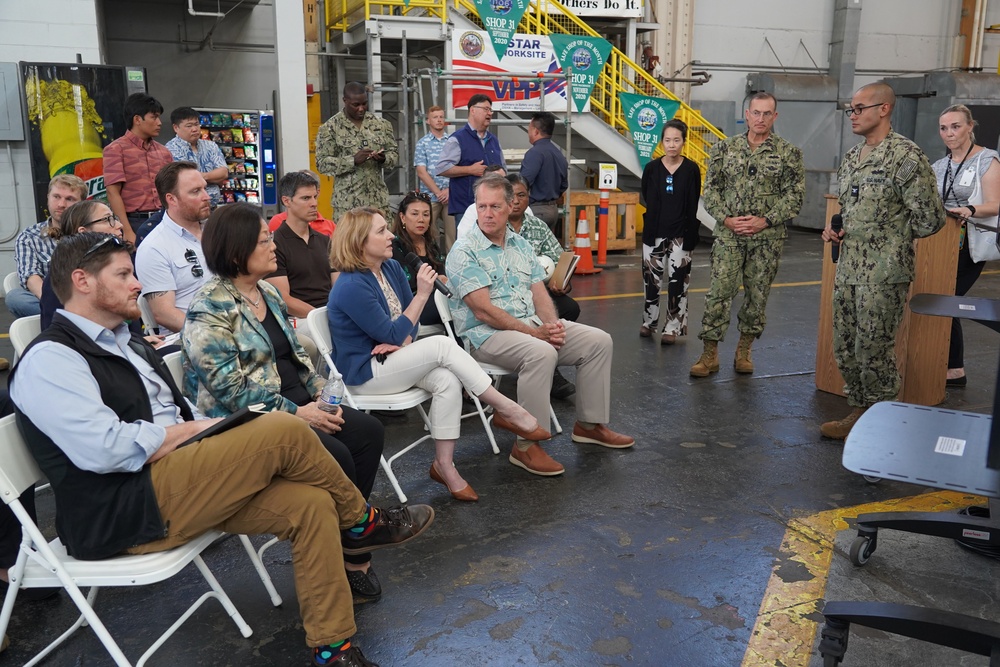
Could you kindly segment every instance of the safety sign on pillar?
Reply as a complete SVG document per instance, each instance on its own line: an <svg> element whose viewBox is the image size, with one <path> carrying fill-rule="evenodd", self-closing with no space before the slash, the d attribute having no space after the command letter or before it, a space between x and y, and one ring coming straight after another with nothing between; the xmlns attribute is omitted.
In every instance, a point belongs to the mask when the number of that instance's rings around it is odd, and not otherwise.
<svg viewBox="0 0 1000 667"><path fill-rule="evenodd" d="M597 267L607 268L608 223L610 191L617 189L617 164L611 163L599 163L599 185L600 195L598 215L597 242L598 247L597 254Z"/></svg>

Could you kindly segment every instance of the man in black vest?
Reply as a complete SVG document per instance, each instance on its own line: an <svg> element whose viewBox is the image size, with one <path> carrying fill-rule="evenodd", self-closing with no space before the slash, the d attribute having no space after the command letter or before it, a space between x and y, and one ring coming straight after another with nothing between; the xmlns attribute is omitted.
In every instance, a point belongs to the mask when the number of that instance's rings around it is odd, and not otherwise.
<svg viewBox="0 0 1000 667"><path fill-rule="evenodd" d="M313 648L313 664L361 667L372 665L349 640L355 633L351 592L344 569L342 553L357 554L405 542L423 532L433 520L433 510L426 506L387 510L371 507L304 421L286 413L268 413L248 424L178 447L220 420L203 419L180 393L166 367L148 344L129 333L125 320L139 317L136 299L140 291L126 246L117 237L85 232L60 242L53 255L50 271L51 285L65 307L54 315L52 325L29 346L9 380L19 426L36 460L51 482L56 501L56 528L70 555L82 559L100 559L122 553L141 554L171 549L211 529L247 534L273 534L292 541L292 561L307 644Z"/></svg>

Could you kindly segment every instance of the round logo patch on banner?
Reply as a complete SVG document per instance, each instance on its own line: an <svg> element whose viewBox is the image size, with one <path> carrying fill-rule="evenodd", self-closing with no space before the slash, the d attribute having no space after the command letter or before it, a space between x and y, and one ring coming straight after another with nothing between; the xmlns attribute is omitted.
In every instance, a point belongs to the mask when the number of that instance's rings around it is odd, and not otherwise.
<svg viewBox="0 0 1000 667"><path fill-rule="evenodd" d="M577 48L572 55L572 63L575 72L583 72L590 68L592 61L592 54L587 48Z"/></svg>
<svg viewBox="0 0 1000 667"><path fill-rule="evenodd" d="M460 39L461 49L464 55L469 58L474 59L479 58L484 53L484 45L483 41L477 32L469 31L462 34Z"/></svg>
<svg viewBox="0 0 1000 667"><path fill-rule="evenodd" d="M657 123L659 115L657 109L650 107L643 107L638 112L636 118L639 125L642 129L647 130L654 128Z"/></svg>
<svg viewBox="0 0 1000 667"><path fill-rule="evenodd" d="M498 15L504 15L510 12L513 7L513 0L490 0L490 5L493 11Z"/></svg>

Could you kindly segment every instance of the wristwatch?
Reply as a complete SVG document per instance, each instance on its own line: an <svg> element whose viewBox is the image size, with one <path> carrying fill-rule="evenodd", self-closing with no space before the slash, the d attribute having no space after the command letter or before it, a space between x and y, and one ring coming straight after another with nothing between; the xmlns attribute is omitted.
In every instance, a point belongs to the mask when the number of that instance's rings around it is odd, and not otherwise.
<svg viewBox="0 0 1000 667"><path fill-rule="evenodd" d="M976 207L970 204L967 204L966 207L970 212L970 216L968 217L975 217L976 211Z"/></svg>
<svg viewBox="0 0 1000 667"><path fill-rule="evenodd" d="M772 227L772 223L770 220L765 217L764 219L765 223L765 228L770 228Z"/></svg>

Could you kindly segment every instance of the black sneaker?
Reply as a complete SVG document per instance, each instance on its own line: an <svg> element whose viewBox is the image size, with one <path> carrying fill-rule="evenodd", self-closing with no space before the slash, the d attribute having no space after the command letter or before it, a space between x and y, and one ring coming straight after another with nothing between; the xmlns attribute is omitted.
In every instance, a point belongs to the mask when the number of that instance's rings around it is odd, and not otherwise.
<svg viewBox="0 0 1000 667"><path fill-rule="evenodd" d="M434 521L434 509L427 505L414 505L407 507L396 507L388 509L374 508L377 512L376 525L369 533L360 537L348 529L341 531L343 552L348 555L357 555L370 552L382 548L402 544L421 534Z"/></svg>
<svg viewBox="0 0 1000 667"><path fill-rule="evenodd" d="M557 369L554 374L550 395L552 398L566 400L575 394L576 388L574 384L566 379Z"/></svg>
<svg viewBox="0 0 1000 667"><path fill-rule="evenodd" d="M379 667L379 665L366 659L360 649L355 646L351 646L346 652L337 659L332 661L324 661L321 654L322 648L314 649L312 665L331 667Z"/></svg>
<svg viewBox="0 0 1000 667"><path fill-rule="evenodd" d="M371 602L377 602L380 598L382 594L381 586L378 578L372 566L370 564L367 572L351 570L346 570L347 577L351 590L354 604L361 604Z"/></svg>

